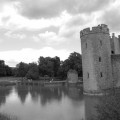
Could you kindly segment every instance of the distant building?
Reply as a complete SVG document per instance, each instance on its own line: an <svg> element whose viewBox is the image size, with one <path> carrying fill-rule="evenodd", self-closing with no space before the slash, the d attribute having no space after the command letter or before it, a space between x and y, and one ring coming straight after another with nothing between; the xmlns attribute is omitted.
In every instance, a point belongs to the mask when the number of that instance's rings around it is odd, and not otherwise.
<svg viewBox="0 0 120 120"><path fill-rule="evenodd" d="M78 81L78 74L76 70L74 70L70 69L67 74L67 77L68 83L77 83Z"/></svg>
<svg viewBox="0 0 120 120"><path fill-rule="evenodd" d="M84 92L87 93L101 93L103 89L104 90L115 87L119 87L120 85L120 35L117 39L113 33L112 37L110 37L109 32L107 25L103 24L94 27L93 26L91 31L90 28L87 28L81 31L80 34L81 42L82 54L82 58L83 76L83 80Z"/></svg>

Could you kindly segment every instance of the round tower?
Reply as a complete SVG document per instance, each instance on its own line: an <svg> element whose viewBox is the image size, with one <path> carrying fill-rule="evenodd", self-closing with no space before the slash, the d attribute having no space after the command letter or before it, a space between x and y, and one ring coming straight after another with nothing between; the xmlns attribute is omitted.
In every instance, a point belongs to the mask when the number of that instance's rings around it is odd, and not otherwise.
<svg viewBox="0 0 120 120"><path fill-rule="evenodd" d="M96 27L92 27L92 30L89 29L91 28L87 28L81 31L80 33L81 43L82 53L82 57L83 75L83 81L84 93L94 93L92 94L98 93L102 93L102 90L108 89L112 87L112 75L111 58L111 50L110 41L109 30L107 26L108 25L101 24Z"/></svg>

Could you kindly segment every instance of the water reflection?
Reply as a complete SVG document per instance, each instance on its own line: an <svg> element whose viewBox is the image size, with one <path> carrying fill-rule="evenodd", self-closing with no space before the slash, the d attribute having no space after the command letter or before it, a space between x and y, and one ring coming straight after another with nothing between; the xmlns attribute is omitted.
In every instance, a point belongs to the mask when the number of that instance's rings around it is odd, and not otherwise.
<svg viewBox="0 0 120 120"><path fill-rule="evenodd" d="M103 98L102 99L100 103L97 107L98 114L97 119L98 120L105 120L103 119L110 120L120 120L120 94L116 94L111 96L106 96Z"/></svg>
<svg viewBox="0 0 120 120"><path fill-rule="evenodd" d="M6 101L6 96L8 96L12 90L12 87L8 87L4 88L5 87L0 87L0 105L3 105Z"/></svg>
<svg viewBox="0 0 120 120"><path fill-rule="evenodd" d="M120 94L115 94L110 96L106 96L102 97L102 96L98 97L90 96L83 96L82 91L82 89L74 87L70 87L50 88L30 87L22 86L17 86L19 87L8 88L10 87L4 88L0 88L0 118L3 114L3 117L8 116L14 116L19 120L119 120L120 118Z"/></svg>
<svg viewBox="0 0 120 120"><path fill-rule="evenodd" d="M28 87L23 86L21 87L19 87L19 86L15 89L17 93L19 98L24 105L24 103L26 99L26 95L27 97L29 90L28 92Z"/></svg>
<svg viewBox="0 0 120 120"><path fill-rule="evenodd" d="M5 95L6 100L4 104L1 103L0 112L10 115L17 116L18 119L23 120L80 120L84 119L84 104L83 97L80 97L80 90L79 90L76 88L61 88L63 87L57 88L45 88L33 87L29 87L19 86L12 89L9 95Z"/></svg>
<svg viewBox="0 0 120 120"><path fill-rule="evenodd" d="M93 120L93 117L94 119L97 115L97 113L96 106L99 105L101 97L100 99L100 97L88 96L84 96L85 104L85 120Z"/></svg>

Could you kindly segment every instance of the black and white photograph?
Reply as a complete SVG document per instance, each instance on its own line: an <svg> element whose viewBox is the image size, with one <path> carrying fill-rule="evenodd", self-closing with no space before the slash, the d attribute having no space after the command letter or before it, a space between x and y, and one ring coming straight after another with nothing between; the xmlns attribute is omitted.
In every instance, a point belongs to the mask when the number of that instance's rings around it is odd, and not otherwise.
<svg viewBox="0 0 120 120"><path fill-rule="evenodd" d="M120 0L0 0L0 120L120 120Z"/></svg>

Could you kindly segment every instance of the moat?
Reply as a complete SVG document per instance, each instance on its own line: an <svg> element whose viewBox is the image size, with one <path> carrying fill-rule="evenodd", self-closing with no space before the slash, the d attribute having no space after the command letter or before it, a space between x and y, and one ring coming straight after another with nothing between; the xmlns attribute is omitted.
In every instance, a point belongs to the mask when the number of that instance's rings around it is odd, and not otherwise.
<svg viewBox="0 0 120 120"><path fill-rule="evenodd" d="M1 87L0 90L0 112L1 116L3 116L7 117L12 120L94 120L98 119L103 120L107 118L110 120L115 119L113 120L118 120L119 117L120 119L120 102L119 104L120 99L120 95L119 93L108 96L101 96L97 97L93 96L84 96L83 93L82 88L70 87L45 88L41 88L36 86L35 87L27 86L16 86L12 87L7 87L5 88Z"/></svg>

